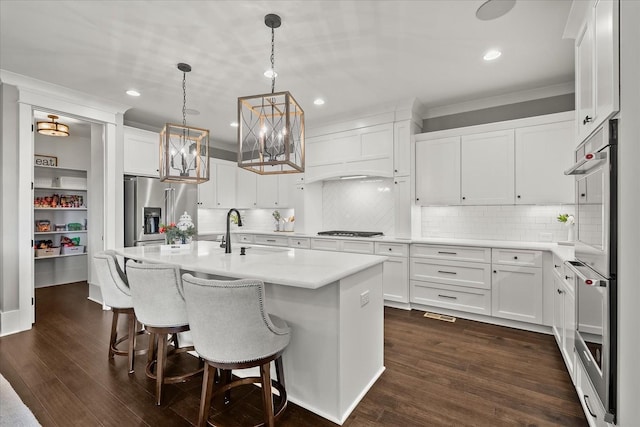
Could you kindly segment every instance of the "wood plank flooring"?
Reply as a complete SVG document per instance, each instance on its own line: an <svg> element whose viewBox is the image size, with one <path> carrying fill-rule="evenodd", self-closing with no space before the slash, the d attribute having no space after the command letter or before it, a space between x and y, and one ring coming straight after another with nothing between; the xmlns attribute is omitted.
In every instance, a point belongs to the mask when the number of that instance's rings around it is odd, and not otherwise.
<svg viewBox="0 0 640 427"><path fill-rule="evenodd" d="M422 312L385 308L385 371L345 423L346 427L384 426L587 426L580 404L553 337L459 319L454 323L424 318ZM36 289L36 323L32 330L0 338L0 371L44 426L187 426L196 424L201 378L186 383L165 386L164 404L158 408L154 403L154 383L144 375L144 356L137 357L135 374L127 375L126 357L107 358L111 312L102 310L100 305L87 300L87 283L80 283ZM228 408L212 410L213 421L226 426L249 425L260 421L261 408L260 393L252 385L233 393L233 402ZM335 426L330 422L290 403L278 426Z"/></svg>

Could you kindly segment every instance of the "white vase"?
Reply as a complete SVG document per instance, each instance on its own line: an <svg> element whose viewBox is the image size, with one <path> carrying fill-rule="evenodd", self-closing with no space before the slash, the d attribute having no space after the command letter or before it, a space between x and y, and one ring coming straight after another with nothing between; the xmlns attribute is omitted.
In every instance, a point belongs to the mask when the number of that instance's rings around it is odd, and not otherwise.
<svg viewBox="0 0 640 427"><path fill-rule="evenodd" d="M575 228L574 224L570 224L569 226L568 224L568 239L566 239L570 242L574 242L575 240Z"/></svg>

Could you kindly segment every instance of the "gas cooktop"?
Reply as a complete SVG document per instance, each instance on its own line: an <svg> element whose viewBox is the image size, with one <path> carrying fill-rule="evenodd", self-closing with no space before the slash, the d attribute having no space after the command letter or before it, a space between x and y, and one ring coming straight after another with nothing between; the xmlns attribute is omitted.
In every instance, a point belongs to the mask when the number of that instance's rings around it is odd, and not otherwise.
<svg viewBox="0 0 640 427"><path fill-rule="evenodd" d="M381 232L377 232L355 231L333 230L329 231L324 231L318 232L318 235L325 236L331 236L352 237L375 237L385 235Z"/></svg>

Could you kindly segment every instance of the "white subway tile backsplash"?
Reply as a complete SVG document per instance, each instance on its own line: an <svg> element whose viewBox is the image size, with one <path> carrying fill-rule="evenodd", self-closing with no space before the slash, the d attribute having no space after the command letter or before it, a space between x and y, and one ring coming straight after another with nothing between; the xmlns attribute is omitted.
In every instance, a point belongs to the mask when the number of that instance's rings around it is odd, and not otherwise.
<svg viewBox="0 0 640 427"><path fill-rule="evenodd" d="M533 206L520 205L516 206L466 206L422 207L421 237L522 241L549 241L549 237L554 242L567 240L568 229L564 224L557 221L557 216L562 213L574 214L574 205L561 205Z"/></svg>
<svg viewBox="0 0 640 427"><path fill-rule="evenodd" d="M278 210L283 218L287 218L294 215L294 209L239 209L244 226L247 230L269 232L275 230L275 221L272 215L275 210ZM198 209L198 233L212 233L221 232L226 230L226 216L229 209Z"/></svg>

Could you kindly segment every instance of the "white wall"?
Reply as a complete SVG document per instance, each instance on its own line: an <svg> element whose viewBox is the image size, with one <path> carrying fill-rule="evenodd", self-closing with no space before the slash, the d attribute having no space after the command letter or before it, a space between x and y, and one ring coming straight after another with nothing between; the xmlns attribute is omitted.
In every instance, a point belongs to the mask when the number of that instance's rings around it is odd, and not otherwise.
<svg viewBox="0 0 640 427"><path fill-rule="evenodd" d="M568 229L564 224L557 221L557 215L566 213L574 214L574 205L520 206L457 206L423 207L421 212L422 224L422 237L499 240L516 241L542 241L551 242L566 241L568 237Z"/></svg>
<svg viewBox="0 0 640 427"><path fill-rule="evenodd" d="M89 159L90 161L91 140L90 135L78 135L73 133L73 128L71 128L69 137L57 137L44 135L34 132L34 154L54 156L58 158L58 167L87 170L90 168Z"/></svg>

